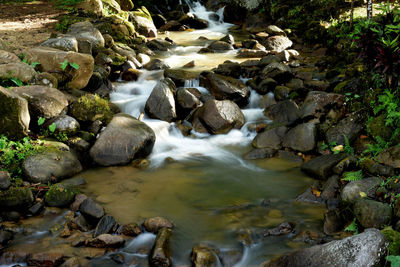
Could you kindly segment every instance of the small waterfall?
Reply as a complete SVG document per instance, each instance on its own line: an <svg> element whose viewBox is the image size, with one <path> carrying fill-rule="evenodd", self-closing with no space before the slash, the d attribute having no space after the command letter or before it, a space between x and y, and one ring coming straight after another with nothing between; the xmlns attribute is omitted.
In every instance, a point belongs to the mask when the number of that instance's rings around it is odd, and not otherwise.
<svg viewBox="0 0 400 267"><path fill-rule="evenodd" d="M193 79L189 80L185 80L184 87L191 88L196 87L200 87L200 83L199 79Z"/></svg>

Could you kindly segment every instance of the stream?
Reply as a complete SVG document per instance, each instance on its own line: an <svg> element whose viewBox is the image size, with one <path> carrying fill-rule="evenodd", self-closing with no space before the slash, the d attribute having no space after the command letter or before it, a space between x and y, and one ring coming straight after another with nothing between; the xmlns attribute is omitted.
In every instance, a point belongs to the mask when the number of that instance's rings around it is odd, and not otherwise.
<svg viewBox="0 0 400 267"><path fill-rule="evenodd" d="M250 126L256 123L267 123L261 105L262 99L272 95L262 96L252 90L249 105L243 109L246 121L241 130L233 130L224 135L214 135L195 133L189 136L184 136L174 123L169 123L144 117L143 121L151 127L157 135L153 151L149 157L150 166L146 169L139 169L131 166L100 168L88 170L80 174L88 183L79 189L100 203L105 209L107 214L111 215L121 224L141 222L146 218L157 216L166 217L176 224L172 232L171 243L173 266L190 266L190 253L195 244L205 242L216 247L224 254L237 258L232 265L221 265L239 267L256 266L269 259L307 245L302 242L293 242L293 235L263 237L264 231L283 222L290 222L294 224L297 233L303 230L314 230L318 231L322 229L324 206L295 202L296 197L312 184L313 180L300 171L300 163L277 158L248 161L243 159L243 154L251 150L251 142L257 133ZM168 52L159 53L156 57L161 59L172 68L179 68L194 59L196 65L191 71L198 73L204 70L210 70L226 60L241 61L248 60L235 58L237 49L226 53L198 54L197 51L211 41L219 39L227 34L232 24L224 23L221 9L218 13L221 21L211 21L209 17L210 13L198 3L190 3L191 12L211 23L208 29L184 32L163 33L159 38L170 37L178 46ZM119 106L122 112L127 113L137 118L143 112L146 101L155 85L163 76L163 71L150 71L143 70L138 81L118 84L116 91L111 96L111 101ZM91 262L93 266L148 266L147 255L155 240L155 234L143 233L129 242L119 251L110 253ZM36 233L21 233L14 246L29 251L36 250L67 249L62 240L46 230L52 225L61 224L64 214L48 214L42 220L31 218L26 221L35 220ZM111 254L122 253L129 265L120 265L109 258ZM194 87L204 94L209 94L205 88L200 87L198 79L185 82L185 87ZM78 248L68 248L76 255ZM235 35L236 40L240 40L241 34ZM201 36L208 37L204 40Z"/></svg>

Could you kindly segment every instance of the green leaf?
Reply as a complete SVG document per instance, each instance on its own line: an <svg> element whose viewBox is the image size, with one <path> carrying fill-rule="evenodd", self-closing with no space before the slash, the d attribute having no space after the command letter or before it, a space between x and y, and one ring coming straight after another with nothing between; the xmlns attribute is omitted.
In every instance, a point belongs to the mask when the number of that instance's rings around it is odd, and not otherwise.
<svg viewBox="0 0 400 267"><path fill-rule="evenodd" d="M24 85L22 81L17 78L10 78L10 80L16 84L18 87L19 85L19 87Z"/></svg>
<svg viewBox="0 0 400 267"><path fill-rule="evenodd" d="M64 60L64 62L60 63L61 65L61 69L64 70L67 68L68 64L68 60Z"/></svg>
<svg viewBox="0 0 400 267"><path fill-rule="evenodd" d="M352 232L357 235L358 233L358 226L356 222L356 218L354 218L353 222L344 229L345 231Z"/></svg>
<svg viewBox="0 0 400 267"><path fill-rule="evenodd" d="M51 133L55 133L54 132L56 129L56 125L57 124L53 123L49 126L49 129Z"/></svg>
<svg viewBox="0 0 400 267"><path fill-rule="evenodd" d="M76 63L74 62L70 62L69 65L73 68L77 70L81 67Z"/></svg>
<svg viewBox="0 0 400 267"><path fill-rule="evenodd" d="M360 171L346 172L345 172L342 179L345 181L349 181L349 182L353 181L357 181L363 179L363 177L362 170L358 170Z"/></svg>
<svg viewBox="0 0 400 267"><path fill-rule="evenodd" d="M30 65L34 68L39 65L41 64L38 62L32 62Z"/></svg>
<svg viewBox="0 0 400 267"><path fill-rule="evenodd" d="M38 124L38 126L40 126L44 123L46 119L42 117L39 117L37 122Z"/></svg>

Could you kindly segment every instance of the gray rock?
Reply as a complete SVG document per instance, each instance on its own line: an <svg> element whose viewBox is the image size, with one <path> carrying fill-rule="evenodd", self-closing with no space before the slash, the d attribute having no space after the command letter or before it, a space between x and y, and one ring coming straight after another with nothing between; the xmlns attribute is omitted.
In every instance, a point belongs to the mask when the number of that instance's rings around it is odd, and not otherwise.
<svg viewBox="0 0 400 267"><path fill-rule="evenodd" d="M349 182L342 190L341 195L341 199L346 202L352 203L353 204L357 199L361 198L360 193L363 192L368 195L371 193L375 193L375 191L382 182L383 181L381 178L377 177L371 177L360 180Z"/></svg>
<svg viewBox="0 0 400 267"><path fill-rule="evenodd" d="M180 89L179 87L176 93L176 98L178 106L186 110L192 110L198 107L201 103L199 99L194 95L186 88L181 87Z"/></svg>
<svg viewBox="0 0 400 267"><path fill-rule="evenodd" d="M365 123L364 116L361 112L357 112L352 114L339 122L338 124L330 128L326 133L326 139L328 143L336 142L337 145L346 145L346 138L350 143L357 138L364 127Z"/></svg>
<svg viewBox="0 0 400 267"><path fill-rule="evenodd" d="M332 173L332 168L345 157L345 155L337 154L327 154L329 155L324 155L316 157L310 160L302 165L301 170L313 177L323 180L327 179Z"/></svg>
<svg viewBox="0 0 400 267"><path fill-rule="evenodd" d="M290 100L279 101L278 103L268 107L264 109L264 114L268 119L272 120L276 123L284 124L285 125L289 125L293 123L297 120L299 119L298 107L297 104Z"/></svg>
<svg viewBox="0 0 400 267"><path fill-rule="evenodd" d="M48 121L44 126L48 126L54 123L56 127L56 132L65 133L74 133L78 131L80 127L80 125L78 121L74 118L70 116L66 115L60 115L55 118Z"/></svg>
<svg viewBox="0 0 400 267"><path fill-rule="evenodd" d="M380 202L373 200L361 198L355 201L355 203L353 208L355 216L360 224L365 228L382 228L385 226L390 224L392 217L392 208L389 204Z"/></svg>
<svg viewBox="0 0 400 267"><path fill-rule="evenodd" d="M101 218L96 227L93 234L93 237L97 237L102 234L106 234L110 233L110 232L116 224L116 223L115 219L112 216L106 215Z"/></svg>
<svg viewBox="0 0 400 267"><path fill-rule="evenodd" d="M252 141L252 145L257 148L268 148L278 150L282 148L282 144L283 138L285 135L288 129L284 126L279 126L281 127L276 127L264 130L264 131L258 134L257 135Z"/></svg>
<svg viewBox="0 0 400 267"><path fill-rule="evenodd" d="M40 44L40 46L50 47L58 49L65 51L69 51L78 52L78 43L75 37L62 35L54 38L51 38L47 40Z"/></svg>
<svg viewBox="0 0 400 267"><path fill-rule="evenodd" d="M349 267L370 266L375 266L386 253L385 252L388 245L384 236L378 229L366 229L363 233L346 238L342 240L332 241L326 244L314 246L312 247L300 250L286 256L283 256L275 260L264 265L269 267L286 266L300 267L301 266L309 266L313 267L322 266L327 266L340 267L345 266Z"/></svg>
<svg viewBox="0 0 400 267"><path fill-rule="evenodd" d="M262 79L271 78L281 83L283 83L289 81L293 76L292 72L289 66L285 65L286 64L276 62L272 62L272 63L268 65L261 71L260 76Z"/></svg>
<svg viewBox="0 0 400 267"><path fill-rule="evenodd" d="M260 60L259 65L262 67L264 67L274 62L279 63L282 61L278 56L271 54L270 54L265 57L264 57Z"/></svg>
<svg viewBox="0 0 400 267"><path fill-rule="evenodd" d="M235 78L239 78L241 75L241 67L239 63L238 62L226 61L222 64L218 65L218 67L214 69L213 68L214 73L218 74Z"/></svg>
<svg viewBox="0 0 400 267"><path fill-rule="evenodd" d="M268 93L268 92L272 92L278 84L274 79L270 78L265 78L267 79L263 79L260 83L255 89L257 92L258 93L264 95Z"/></svg>
<svg viewBox="0 0 400 267"><path fill-rule="evenodd" d="M235 43L234 37L230 34L225 35L223 38L222 38L218 41L220 41L228 43L232 45Z"/></svg>
<svg viewBox="0 0 400 267"><path fill-rule="evenodd" d="M193 14L189 13L186 14L180 18L178 22L184 25L186 25L194 29L204 29L208 27L208 21L206 20L195 17Z"/></svg>
<svg viewBox="0 0 400 267"><path fill-rule="evenodd" d="M268 148L257 148L253 149L244 155L243 157L247 160L262 159L266 158L270 158L274 156L276 154L277 150Z"/></svg>
<svg viewBox="0 0 400 267"><path fill-rule="evenodd" d="M15 62L12 62L4 64L0 64L0 79L3 79L16 78L25 83L29 83L33 81L36 74L37 74L34 68L28 64L19 61Z"/></svg>
<svg viewBox="0 0 400 267"><path fill-rule="evenodd" d="M220 41L215 41L211 43L207 48L215 52L219 52L223 51L234 50L233 46L230 44L226 42Z"/></svg>
<svg viewBox="0 0 400 267"><path fill-rule="evenodd" d="M269 34L275 36L273 35L277 35L286 36L286 33L281 29L277 26L275 25L270 25L264 30Z"/></svg>
<svg viewBox="0 0 400 267"><path fill-rule="evenodd" d="M63 179L68 178L82 171L82 165L74 154L69 151L65 151L53 148L42 153L37 154L30 156L23 161L22 168L24 174L30 182L37 183L43 183L47 184L49 182L59 181Z"/></svg>
<svg viewBox="0 0 400 267"><path fill-rule="evenodd" d="M280 86L276 86L274 90L274 95L276 100L279 101L285 100L289 98L289 95L291 91L290 87L282 86L278 85Z"/></svg>
<svg viewBox="0 0 400 267"><path fill-rule="evenodd" d="M316 137L317 131L314 123L304 123L297 126L289 130L286 134L283 139L283 146L302 152L306 152L310 151L314 149L316 145Z"/></svg>
<svg viewBox="0 0 400 267"><path fill-rule="evenodd" d="M145 69L150 70L162 70L170 68L170 66L166 64L162 61L159 59L154 59L152 60L143 66Z"/></svg>
<svg viewBox="0 0 400 267"><path fill-rule="evenodd" d="M376 159L378 162L392 167L396 169L400 168L400 147L396 146L389 148L379 153Z"/></svg>
<svg viewBox="0 0 400 267"><path fill-rule="evenodd" d="M159 81L153 89L152 92L146 102L145 109L146 112L150 117L165 121L170 122L174 121L177 117L175 104L174 93L176 89L174 82L171 79L167 78L166 79Z"/></svg>
<svg viewBox="0 0 400 267"><path fill-rule="evenodd" d="M314 117L318 118L323 115L330 110L327 110L335 106L340 108L344 104L345 98L343 95L331 93L328 93L320 91L310 91L307 95L301 107L300 108L300 112L301 118Z"/></svg>
<svg viewBox="0 0 400 267"><path fill-rule="evenodd" d="M94 221L98 222L104 215L105 213L103 207L90 198L85 198L87 199L84 199L79 208L79 211L90 221Z"/></svg>
<svg viewBox="0 0 400 267"><path fill-rule="evenodd" d="M289 48L293 45L293 42L288 38L287 37L278 35L279 36L273 36L268 38L261 43L263 45L264 45L267 50L270 50L278 52L278 53Z"/></svg>
<svg viewBox="0 0 400 267"><path fill-rule="evenodd" d="M105 43L104 39L102 35L99 30L92 25L89 21L85 21L83 22L79 22L71 25L68 30L66 34L74 36L78 41L79 42L83 41L87 41L91 43L93 49L98 49L102 47L104 47Z"/></svg>
<svg viewBox="0 0 400 267"><path fill-rule="evenodd" d="M9 188L11 184L10 178L11 180L10 174L6 171L0 171L0 190L5 190Z"/></svg>
<svg viewBox="0 0 400 267"><path fill-rule="evenodd" d="M170 243L171 229L169 228L163 228L159 230L159 231L149 259L150 265L151 266L164 267L168 267L172 265L171 254Z"/></svg>

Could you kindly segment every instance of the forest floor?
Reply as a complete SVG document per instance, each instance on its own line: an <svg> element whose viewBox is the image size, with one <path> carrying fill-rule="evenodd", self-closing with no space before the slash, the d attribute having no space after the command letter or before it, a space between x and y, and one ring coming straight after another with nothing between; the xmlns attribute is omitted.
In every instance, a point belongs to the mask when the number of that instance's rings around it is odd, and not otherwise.
<svg viewBox="0 0 400 267"><path fill-rule="evenodd" d="M58 9L49 1L33 1L31 2L24 2L4 3L0 2L0 50L4 45L7 50L12 51L17 54L21 53L26 48L35 47L40 43L49 38L52 32L55 32L55 28L57 23L57 17L66 11Z"/></svg>

